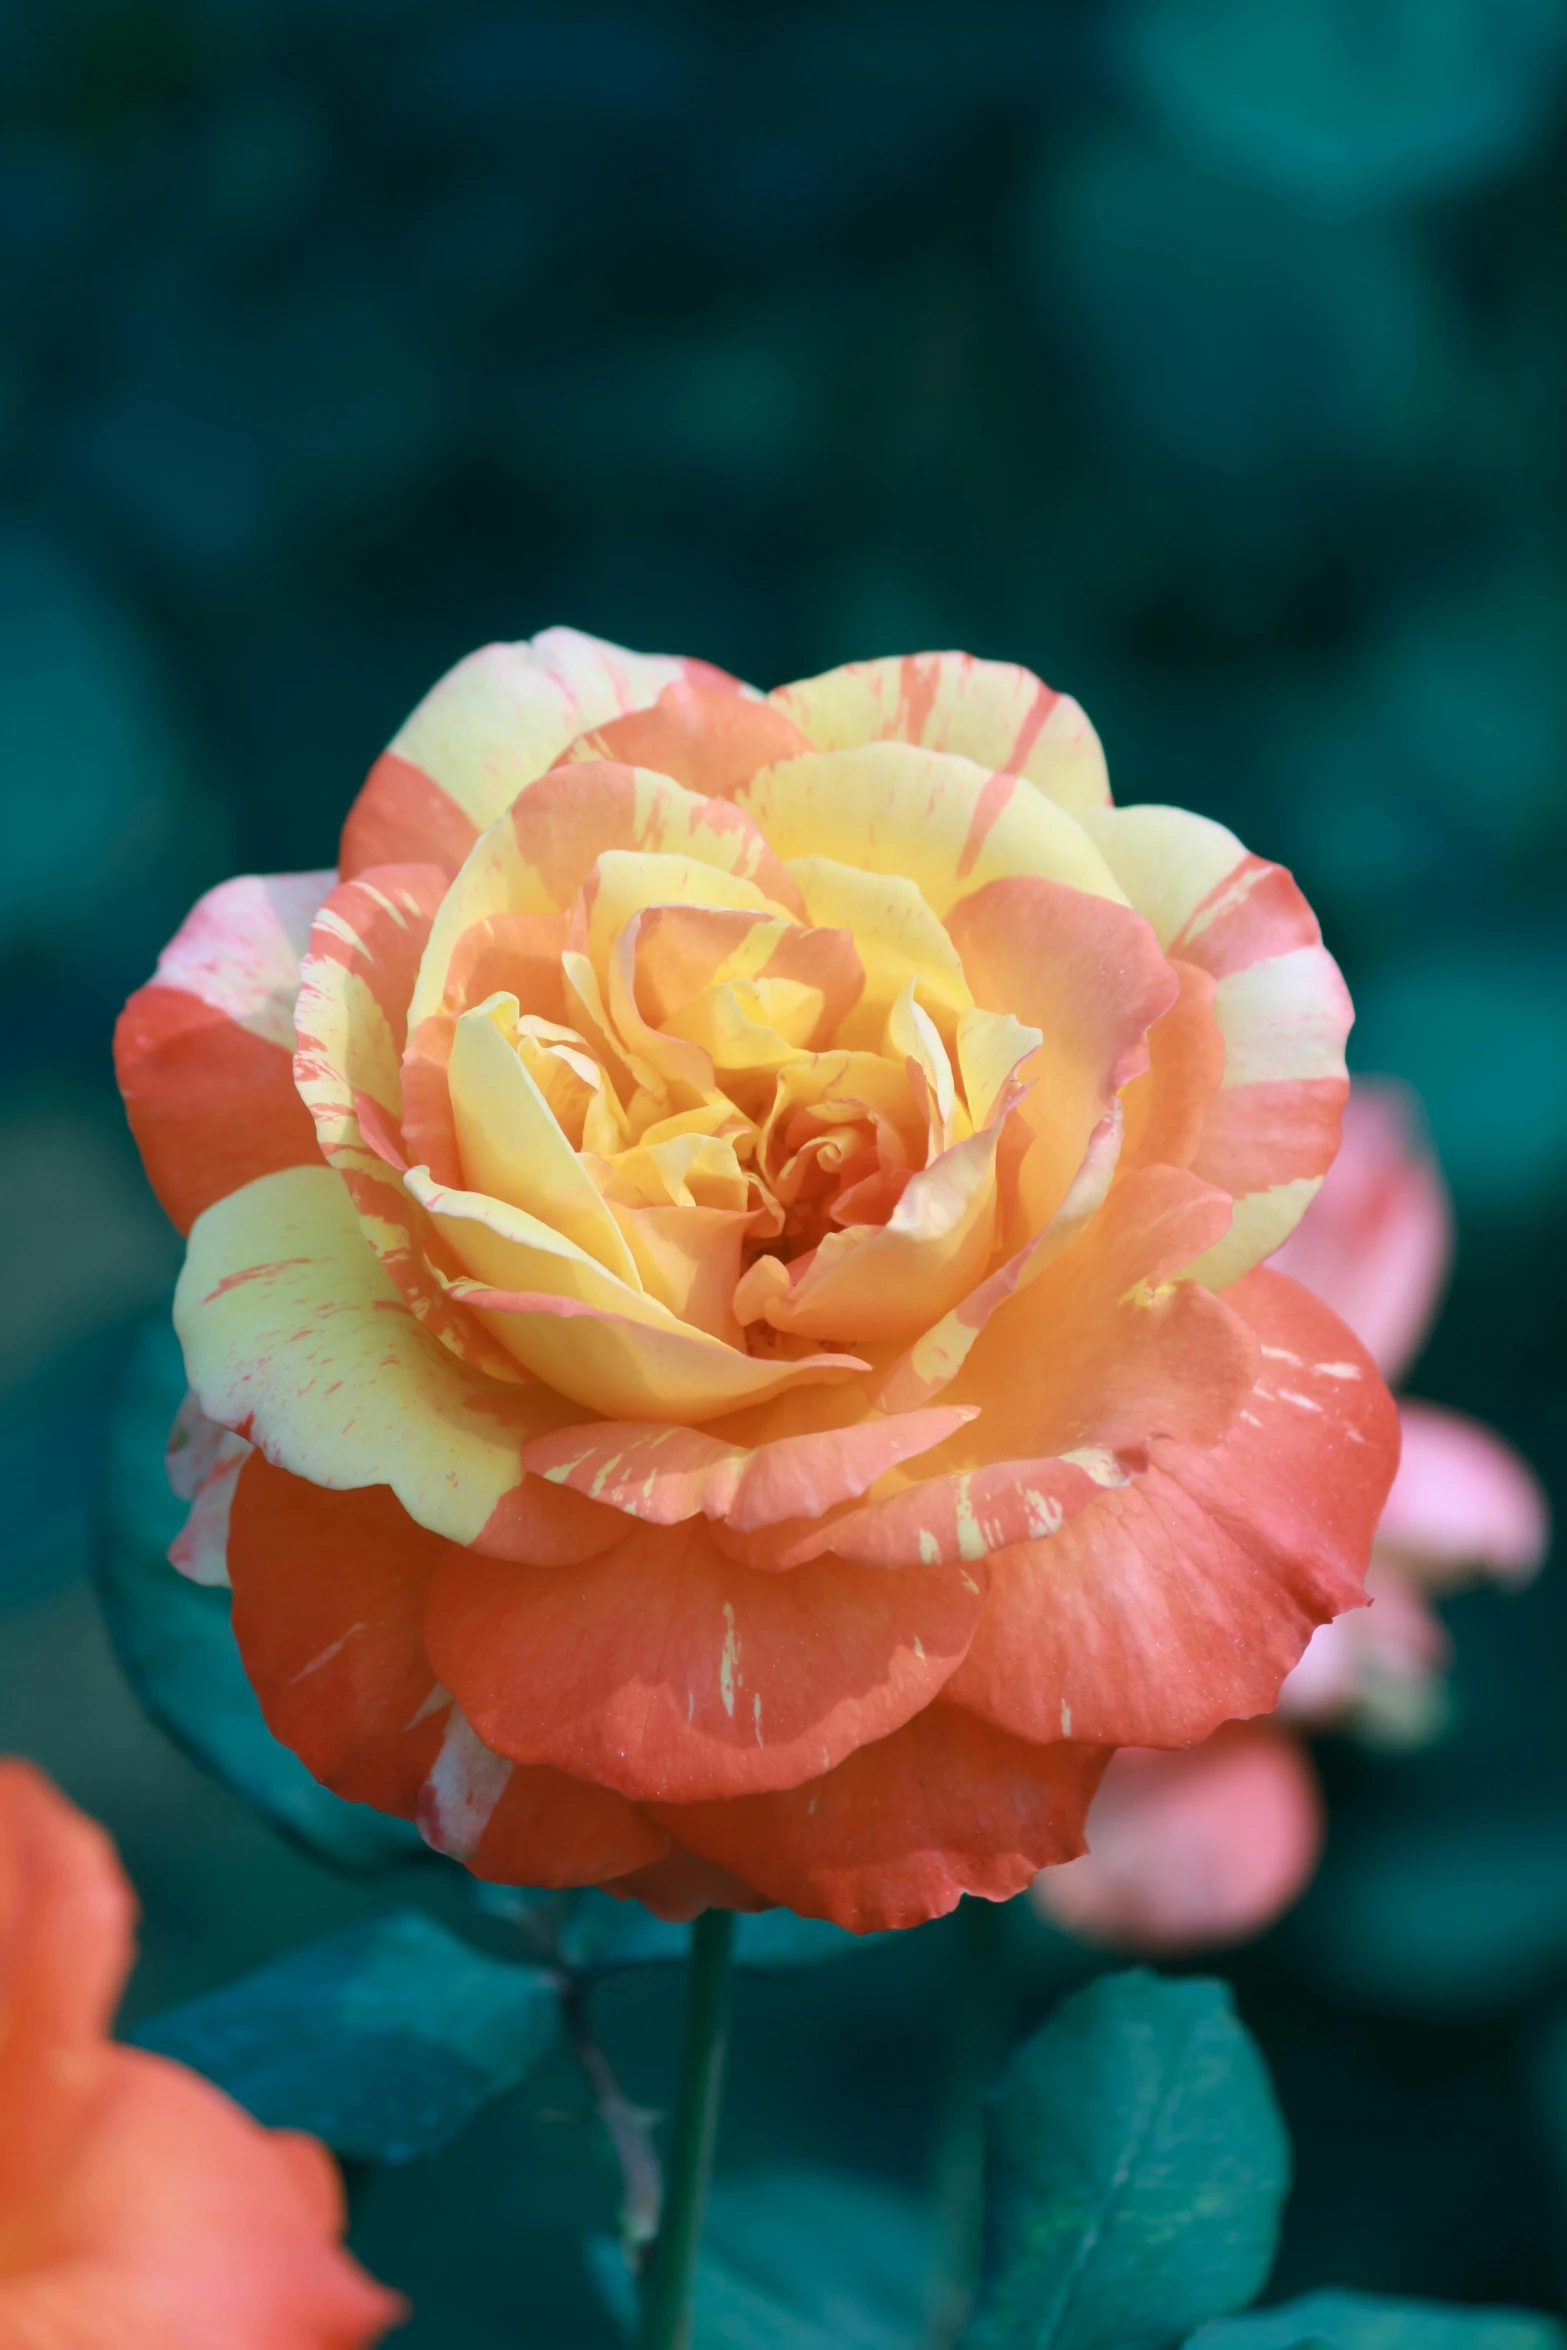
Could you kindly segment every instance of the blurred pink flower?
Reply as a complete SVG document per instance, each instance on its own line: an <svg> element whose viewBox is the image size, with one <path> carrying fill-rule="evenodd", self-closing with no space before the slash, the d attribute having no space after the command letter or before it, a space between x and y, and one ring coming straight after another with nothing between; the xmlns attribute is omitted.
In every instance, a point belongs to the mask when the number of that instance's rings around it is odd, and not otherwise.
<svg viewBox="0 0 1567 2350"><path fill-rule="evenodd" d="M1248 1939L1295 1901L1314 1871L1321 1843L1321 1806L1305 1746L1269 1722L1238 1724L1185 1753L1122 1749L1113 1759L1089 1817L1090 1854L1039 1877L1032 1896L1045 1916L1089 1941L1164 1952ZM1296 1729L1347 1728L1374 1745L1411 1746L1443 1727L1450 1640L1429 1598L1484 1576L1516 1587L1537 1571L1550 1540L1546 1498L1528 1465L1491 1429L1440 1406L1401 1400L1402 1462L1379 1525L1367 1585L1369 1605L1320 1628L1282 1688L1277 1715ZM1446 1286L1453 1254L1452 1208L1412 1094L1392 1081L1357 1079L1347 1106L1341 1150L1318 1198L1272 1263L1315 1291L1361 1339L1391 1383L1401 1377L1424 1343Z"/></svg>

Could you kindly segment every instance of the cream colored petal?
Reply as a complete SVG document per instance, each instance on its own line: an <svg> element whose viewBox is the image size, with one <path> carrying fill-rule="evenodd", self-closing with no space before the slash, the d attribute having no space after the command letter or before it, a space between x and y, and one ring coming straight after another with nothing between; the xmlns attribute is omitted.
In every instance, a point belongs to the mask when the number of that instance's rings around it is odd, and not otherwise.
<svg viewBox="0 0 1567 2350"><path fill-rule="evenodd" d="M1074 816L1014 776L990 773L969 759L899 743L873 742L861 748L817 753L765 770L737 793L734 805L752 816L777 854L784 861L819 855L878 874L901 875L915 884L937 917L990 880L1016 875L1053 879L1121 903L1125 898L1107 863Z"/></svg>
<svg viewBox="0 0 1567 2350"><path fill-rule="evenodd" d="M385 1483L417 1522L463 1545L475 1543L498 1505L519 1485L521 1443L580 1415L538 1384L502 1384L469 1369L415 1321L367 1242L341 1178L325 1166L266 1175L218 1203L195 1222L174 1303L190 1381L206 1415L258 1445L274 1463L314 1484L341 1490Z"/></svg>
<svg viewBox="0 0 1567 2350"><path fill-rule="evenodd" d="M959 1068L969 1112L976 1127L989 1123L1002 1092L1023 1061L1043 1042L1042 1030L1024 1024L1011 1015L975 1008L965 1013L960 1020L957 1038Z"/></svg>
<svg viewBox="0 0 1567 2350"><path fill-rule="evenodd" d="M1102 749L1087 716L1070 696L1056 693L1025 668L957 653L924 653L855 663L779 689L768 697L818 747L827 751L890 738L962 755L983 766L1025 776L1062 806L1075 810L1108 804L1110 793Z"/></svg>

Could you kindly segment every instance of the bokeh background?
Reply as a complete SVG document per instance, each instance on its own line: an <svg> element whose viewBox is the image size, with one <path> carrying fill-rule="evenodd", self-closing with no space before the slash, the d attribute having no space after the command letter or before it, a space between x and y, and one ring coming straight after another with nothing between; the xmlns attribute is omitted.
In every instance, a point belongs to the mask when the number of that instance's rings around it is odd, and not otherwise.
<svg viewBox="0 0 1567 2350"><path fill-rule="evenodd" d="M809 7L757 0L9 0L0 9L0 952L10 1009L0 1034L1 1745L34 1753L120 1837L146 1908L131 2016L148 2014L386 1900L286 1847L144 1724L107 1654L86 1581L107 1405L135 1324L165 1297L177 1256L122 1130L107 1063L111 1020L197 892L232 871L323 866L368 763L436 674L476 643L564 621L645 649L696 651L765 685L863 654L953 645L1026 663L1085 702L1105 738L1118 798L1183 801L1295 869L1360 1007L1352 1060L1418 1086L1460 1211L1459 1271L1413 1390L1493 1421L1560 1487L1567 1264L1567 10L1560 0L847 0ZM1327 1867L1299 1913L1225 1967L1271 2059L1298 2150L1278 2291L1326 2282L1562 2307L1567 2286L1567 1578L1550 1571L1521 1598L1479 1591L1448 1608L1459 1658L1449 1735L1412 1758L1321 1748L1334 1811ZM356 2207L366 2257L418 2296L420 2350L519 2341L609 2343L575 2246L612 2191L564 2059L429 2167L363 2183ZM725 2162L820 2156L917 2181L932 2131L946 1929L814 1973L744 1984ZM676 1985L656 1970L605 1994L603 2028L634 2094L667 2097ZM1025 2007L1077 1962L1042 1942L1019 1962Z"/></svg>

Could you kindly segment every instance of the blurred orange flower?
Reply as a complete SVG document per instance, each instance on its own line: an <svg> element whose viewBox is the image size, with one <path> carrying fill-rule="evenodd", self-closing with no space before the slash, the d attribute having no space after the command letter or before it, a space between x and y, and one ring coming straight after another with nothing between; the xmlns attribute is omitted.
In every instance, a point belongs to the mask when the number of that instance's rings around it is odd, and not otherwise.
<svg viewBox="0 0 1567 2350"><path fill-rule="evenodd" d="M1048 1916L1091 1940L1156 1951L1195 1948L1250 1938L1291 1905L1312 1877L1322 1847L1323 1819L1314 1774L1303 1746L1274 1724L1235 1725L1185 1756L1128 1750L1115 1757L1091 1813L1092 1853L1038 1881L1035 1898ZM1449 1640L1430 1599L1483 1575L1514 1586L1538 1570L1550 1537L1545 1494L1525 1462L1495 1433L1463 1415L1407 1398L1401 1401L1402 1461L1377 1529L1366 1589L1373 1604L1320 1628L1282 1688L1278 1719L1305 1729L1343 1727L1384 1746L1416 1744L1441 1728ZM1399 1380L1424 1343L1445 1289L1452 1259L1452 1208L1412 1097L1392 1082L1357 1078L1346 1111L1341 1151L1318 1198L1273 1262L1320 1295L1356 1333L1388 1379Z"/></svg>
<svg viewBox="0 0 1567 2350"><path fill-rule="evenodd" d="M666 1911L778 1902L861 1929L915 1924L972 1891L1001 1898L1080 1849L1083 1809L1115 1744L1185 1744L1270 1705L1314 1628L1355 1603L1394 1457L1393 1411L1374 1366L1337 1319L1294 1282L1258 1267L1300 1219L1334 1154L1345 1088L1346 991L1295 884L1216 825L1172 808L1112 808L1099 743L1079 707L1022 670L947 654L859 664L761 696L697 662L636 656L559 629L472 655L434 689L374 768L344 827L341 872L232 882L202 900L120 1022L118 1072L150 1175L191 1242L175 1310L196 1402L180 1461L195 1508L177 1563L233 1584L235 1632L271 1725L331 1787L407 1816L482 1876L539 1884L609 1883Z"/></svg>
<svg viewBox="0 0 1567 2350"><path fill-rule="evenodd" d="M0 2350L255 2350L354 2350L377 2341L407 2313L398 2296L373 2283L341 2249L342 2193L333 2160L313 2138L262 2129L210 2084L167 2060L109 2042L105 2034L131 1957L134 1899L107 1838L27 1763L0 1763Z"/></svg>

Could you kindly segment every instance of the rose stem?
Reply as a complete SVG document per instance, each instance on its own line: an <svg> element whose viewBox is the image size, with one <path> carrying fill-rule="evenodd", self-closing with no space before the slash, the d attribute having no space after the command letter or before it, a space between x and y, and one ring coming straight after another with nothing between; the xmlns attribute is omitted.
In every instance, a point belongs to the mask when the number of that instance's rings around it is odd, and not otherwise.
<svg viewBox="0 0 1567 2350"><path fill-rule="evenodd" d="M733 1911L712 1908L698 1916L693 1931L680 2079L664 2211L644 2280L639 2350L689 2350L697 2259L716 2135L727 2031L728 1983L736 1920Z"/></svg>
<svg viewBox="0 0 1567 2350"><path fill-rule="evenodd" d="M980 2271L984 2186L985 2099L1009 2036L1013 1990L1006 1961L1004 1906L970 1895L962 1901L954 1925L952 1967L947 1996L948 2030L933 2188L936 2219L927 2304L931 2341L941 2350L956 2342L972 2311Z"/></svg>

